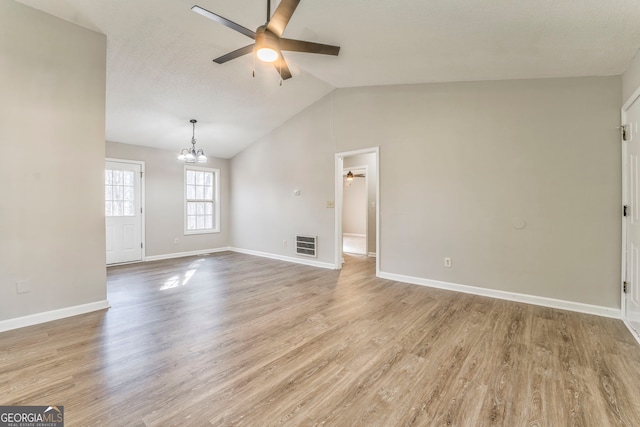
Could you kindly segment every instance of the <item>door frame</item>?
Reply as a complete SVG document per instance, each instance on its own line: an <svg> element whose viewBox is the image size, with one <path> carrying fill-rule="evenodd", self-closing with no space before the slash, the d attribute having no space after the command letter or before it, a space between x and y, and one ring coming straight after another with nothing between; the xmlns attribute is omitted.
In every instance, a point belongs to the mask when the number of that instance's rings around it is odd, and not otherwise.
<svg viewBox="0 0 640 427"><path fill-rule="evenodd" d="M126 264L130 264L140 262L144 262L146 259L146 234L145 230L146 226L146 215L145 192L145 180L146 176L145 169L145 161L136 161L132 160L106 157L105 162L110 162L130 164L139 165L142 175L140 178L140 206L142 211L140 216L141 226L141 238L142 248L140 261L136 261L121 263L117 265ZM104 211L104 193L103 195L103 213ZM103 183L103 189L104 187L104 181Z"/></svg>
<svg viewBox="0 0 640 427"><path fill-rule="evenodd" d="M365 170L365 190L366 194L365 217L365 255L369 256L368 246L369 240L368 226L369 224L369 203L368 199L369 195L369 176L368 165L364 165L360 166L353 166L349 168L343 168L343 179L345 171L352 170ZM340 200L344 203L344 198ZM344 185L344 178L343 180L343 187ZM344 215L344 208L343 213ZM343 192L343 198L344 194Z"/></svg>
<svg viewBox="0 0 640 427"><path fill-rule="evenodd" d="M374 147L350 151L335 153L335 170L334 174L335 188L335 248L334 269L341 270L343 261L342 222L343 203L342 199L343 195L343 181L344 157L346 157L363 154L375 154L375 166L376 178L375 183L376 205L376 268L375 275L379 278L382 253L380 246L380 147ZM367 218L369 208L367 204Z"/></svg>
<svg viewBox="0 0 640 427"><path fill-rule="evenodd" d="M623 217L622 223L621 274L621 319L636 339L640 344L640 336L627 320L626 305L626 295L622 289L623 284L626 280L627 264L628 255L627 250L627 219ZM622 131L620 136L622 151L622 206L629 204L628 185L629 173L626 160L628 151L627 142L622 139ZM640 102L640 87L638 87L622 106L621 111L621 126L627 126L627 113L630 107L636 102Z"/></svg>

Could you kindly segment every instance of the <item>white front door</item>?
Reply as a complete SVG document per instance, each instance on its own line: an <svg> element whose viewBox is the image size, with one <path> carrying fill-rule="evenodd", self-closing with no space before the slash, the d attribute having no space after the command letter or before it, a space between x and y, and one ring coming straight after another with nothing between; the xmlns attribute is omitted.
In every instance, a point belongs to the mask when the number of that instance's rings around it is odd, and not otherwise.
<svg viewBox="0 0 640 427"><path fill-rule="evenodd" d="M138 261L142 260L142 223L141 200L141 183L142 165L134 163L107 161L105 165L105 205L106 227L106 263L111 264Z"/></svg>
<svg viewBox="0 0 640 427"><path fill-rule="evenodd" d="M626 113L626 149L625 168L626 182L625 188L627 209L626 224L626 284L627 292L624 296L625 312L625 319L636 332L640 333L640 168L640 134L638 134L638 122L640 122L640 97L630 107Z"/></svg>

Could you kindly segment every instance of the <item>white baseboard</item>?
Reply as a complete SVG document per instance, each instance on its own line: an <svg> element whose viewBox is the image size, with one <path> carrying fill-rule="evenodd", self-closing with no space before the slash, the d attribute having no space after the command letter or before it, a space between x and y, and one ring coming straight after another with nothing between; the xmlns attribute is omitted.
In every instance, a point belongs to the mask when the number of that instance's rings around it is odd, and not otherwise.
<svg viewBox="0 0 640 427"><path fill-rule="evenodd" d="M624 320L623 321L623 322L627 327L632 335L636 340L640 345L640 336L631 325L628 321Z"/></svg>
<svg viewBox="0 0 640 427"><path fill-rule="evenodd" d="M60 309L43 312L21 317L0 321L0 332L21 328L74 316L100 310L109 308L110 306L108 300L104 300Z"/></svg>
<svg viewBox="0 0 640 427"><path fill-rule="evenodd" d="M369 252L368 255L370 257L374 257L374 259L377 255L376 252Z"/></svg>
<svg viewBox="0 0 640 427"><path fill-rule="evenodd" d="M366 234L348 233L343 233L343 236L356 237L366 237Z"/></svg>
<svg viewBox="0 0 640 427"><path fill-rule="evenodd" d="M154 261L170 259L192 256L194 256L212 253L228 251L231 249L228 247L223 247L221 248L205 249L193 251L174 253L166 254L151 256L147 256L144 261Z"/></svg>
<svg viewBox="0 0 640 427"><path fill-rule="evenodd" d="M298 258L275 254L245 249L232 247L228 250L235 252L267 258L289 262L294 263L307 265L315 267L323 268L328 269L335 269L334 264L316 261L309 259Z"/></svg>
<svg viewBox="0 0 640 427"><path fill-rule="evenodd" d="M471 286L433 280L384 272L380 271L379 277L391 280L442 289L483 296L512 301L565 310L619 319L621 318L621 309L606 307L531 295Z"/></svg>

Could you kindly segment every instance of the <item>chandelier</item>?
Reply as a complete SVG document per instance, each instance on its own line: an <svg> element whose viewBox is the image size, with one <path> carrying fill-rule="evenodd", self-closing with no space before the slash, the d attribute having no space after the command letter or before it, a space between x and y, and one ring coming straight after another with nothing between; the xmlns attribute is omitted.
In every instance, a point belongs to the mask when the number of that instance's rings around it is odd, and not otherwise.
<svg viewBox="0 0 640 427"><path fill-rule="evenodd" d="M192 123L193 128L193 132L191 142L192 145L191 148L186 148L182 149L178 159L187 163L207 163L207 158L202 148L196 151L195 144L196 144L195 133L195 125L198 121L194 119L190 119L190 123Z"/></svg>

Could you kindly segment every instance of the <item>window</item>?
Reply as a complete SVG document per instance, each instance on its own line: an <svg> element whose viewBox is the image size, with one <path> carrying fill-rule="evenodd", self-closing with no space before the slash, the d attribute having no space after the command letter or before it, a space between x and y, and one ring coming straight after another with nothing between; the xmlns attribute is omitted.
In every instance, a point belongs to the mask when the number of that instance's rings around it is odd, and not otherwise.
<svg viewBox="0 0 640 427"><path fill-rule="evenodd" d="M135 216L135 179L134 172L129 170L105 169L105 216L110 217Z"/></svg>
<svg viewBox="0 0 640 427"><path fill-rule="evenodd" d="M219 194L219 169L213 169L185 166L185 234L195 234L219 232L219 212L220 212L218 200Z"/></svg>

